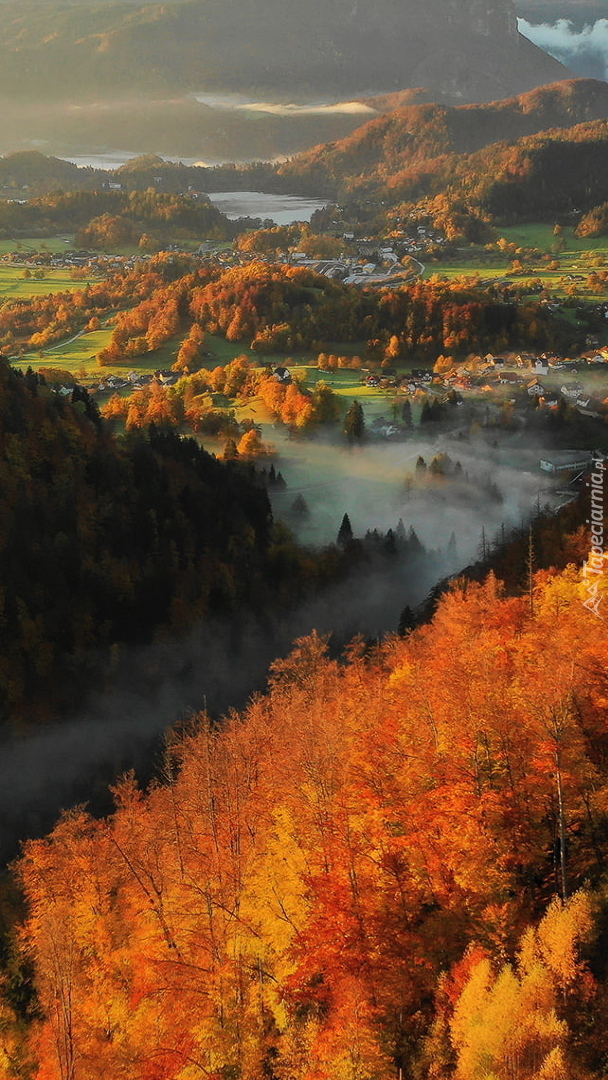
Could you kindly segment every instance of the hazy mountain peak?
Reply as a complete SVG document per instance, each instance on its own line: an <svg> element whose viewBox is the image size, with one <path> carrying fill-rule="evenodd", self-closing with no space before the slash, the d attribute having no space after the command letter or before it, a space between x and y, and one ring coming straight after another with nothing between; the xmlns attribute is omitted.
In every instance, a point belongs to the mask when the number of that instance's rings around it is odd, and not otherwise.
<svg viewBox="0 0 608 1080"><path fill-rule="evenodd" d="M516 14L511 0L374 0L374 4L353 0L247 0L191 0L137 7L126 3L44 6L44 19L39 5L9 2L4 7L3 41L0 47L0 83L11 96L43 92L45 97L73 96L75 86L84 97L98 91L187 90L263 91L277 95L355 95L392 92L408 87L421 87L446 100L484 100L523 90L565 76L565 68L518 34Z"/></svg>

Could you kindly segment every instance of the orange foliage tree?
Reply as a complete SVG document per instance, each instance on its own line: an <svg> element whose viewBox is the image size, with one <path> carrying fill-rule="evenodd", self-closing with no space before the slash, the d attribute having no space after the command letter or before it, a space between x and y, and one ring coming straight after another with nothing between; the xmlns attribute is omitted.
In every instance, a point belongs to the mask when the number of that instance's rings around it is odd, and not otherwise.
<svg viewBox="0 0 608 1080"><path fill-rule="evenodd" d="M498 1080L565 1080L584 1009L592 1011L598 1031L605 1030L606 1009L580 959L579 943L595 932L592 904L571 892L602 873L601 837L608 826L605 672L608 644L604 625L583 607L581 576L571 567L558 576L539 575L532 600L506 597L492 575L483 584L459 583L442 599L432 623L370 651L354 641L345 664L329 658L326 641L314 633L271 667L269 693L216 728L204 718L170 747L165 780L143 796L130 778L118 787L115 815L98 823L79 813L66 816L49 839L28 843L20 868L30 912L22 937L33 958L43 1015L33 1036L42 1080L81 1080L118 1075L127 1080L189 1080L192 1075L250 1080L393 1080L413 1073L433 1045L432 1077L481 1078L489 1061ZM539 923L548 898L563 891L562 867L555 856L564 827L569 899L555 901ZM563 817L557 788L558 757Z"/></svg>

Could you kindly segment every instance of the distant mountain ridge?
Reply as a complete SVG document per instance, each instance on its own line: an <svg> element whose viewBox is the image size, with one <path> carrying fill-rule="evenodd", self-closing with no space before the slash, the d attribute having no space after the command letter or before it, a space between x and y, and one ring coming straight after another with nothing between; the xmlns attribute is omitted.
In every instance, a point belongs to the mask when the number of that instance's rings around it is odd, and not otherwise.
<svg viewBox="0 0 608 1080"><path fill-rule="evenodd" d="M242 0L190 0L169 4L88 3L51 5L9 0L3 5L3 35L0 44L0 93L12 98L91 99L91 94L215 89L301 95L385 93L409 87L423 87L441 101L483 101L516 93L565 76L565 68L518 34L515 8L510 0L375 0L373 5L356 0Z"/></svg>
<svg viewBox="0 0 608 1080"><path fill-rule="evenodd" d="M485 104L472 104L453 107L431 103L411 105L396 109L368 122L346 138L334 143L321 145L296 156L277 168L281 176L294 178L300 186L308 180L310 189L326 191L343 183L350 176L364 176L368 180L388 181L401 171L449 154L474 153L489 145L505 141L511 142L555 128L564 129L608 117L608 83L597 80L575 79L547 85L514 97Z"/></svg>
<svg viewBox="0 0 608 1080"><path fill-rule="evenodd" d="M605 0L516 0L515 6L518 16L524 18L533 23L553 23L559 19L566 19L571 21L577 26L591 23L607 16Z"/></svg>

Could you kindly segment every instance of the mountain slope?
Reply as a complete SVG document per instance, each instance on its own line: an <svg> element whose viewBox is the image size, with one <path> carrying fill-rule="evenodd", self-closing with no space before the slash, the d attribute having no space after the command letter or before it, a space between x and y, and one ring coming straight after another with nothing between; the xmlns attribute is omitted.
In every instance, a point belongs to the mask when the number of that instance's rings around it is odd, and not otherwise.
<svg viewBox="0 0 608 1080"><path fill-rule="evenodd" d="M595 80L578 79L551 84L505 100L484 104L452 107L435 104L410 105L396 110L369 122L341 141L313 148L279 167L279 174L297 179L300 184L307 179L326 188L342 183L349 177L360 176L386 181L401 171L448 154L474 152L501 141L514 142L521 138L556 128L569 128L575 125L608 117L608 84Z"/></svg>
<svg viewBox="0 0 608 1080"><path fill-rule="evenodd" d="M20 939L32 960L41 1018L32 1034L41 1077L57 1080L64 1045L81 1067L80 1076L184 1080L188 1077L393 1080L399 1077L600 1077L606 1054L605 873L608 791L605 676L608 648L605 624L584 607L585 585L573 567L537 581L533 597L506 597L492 575L481 585L461 582L442 599L432 625L367 652L360 640L351 646L349 664L332 661L318 635L296 641L292 654L272 665L270 692L216 729L205 716L168 744L164 781L143 794L130 776L116 790L116 813L97 822L79 809L64 817L50 838L28 844L19 869L30 911ZM536 939L531 929L551 895L575 893L568 907L556 900ZM579 887L603 881L585 921ZM588 968L574 946L586 926ZM539 1062L508 1073L503 1060ZM518 966L498 969L519 952Z"/></svg>
<svg viewBox="0 0 608 1080"><path fill-rule="evenodd" d="M444 100L476 101L514 93L563 76L565 69L518 34L515 11L510 0L376 0L373 9L359 0L311 0L305 5L288 0L190 0L169 5L151 4L140 7L124 3L51 6L10 1L3 6L3 38L0 47L0 95L54 98L90 98L91 93L128 90L207 89L303 94L381 93L422 85Z"/></svg>

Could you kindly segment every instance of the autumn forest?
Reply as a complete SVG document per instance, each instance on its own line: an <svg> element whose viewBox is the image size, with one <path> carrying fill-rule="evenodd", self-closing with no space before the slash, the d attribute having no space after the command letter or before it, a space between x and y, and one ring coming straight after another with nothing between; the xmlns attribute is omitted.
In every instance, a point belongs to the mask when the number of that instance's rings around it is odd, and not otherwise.
<svg viewBox="0 0 608 1080"><path fill-rule="evenodd" d="M271 0L240 5L251 40L235 42L233 96L198 102L200 57L212 99L230 65L218 43L238 22L229 3L61 5L59 24L29 0L25 14L10 7L2 86L20 69L24 111L43 55L54 57L49 101L86 68L91 88L130 85L125 59L138 52L132 75L163 129L178 92L218 131L222 112L249 138L295 118L336 138L264 160L217 161L201 139L184 162L128 150L118 166L76 164L33 147L0 158L0 1080L608 1080L608 654L604 492L608 465L608 83L577 77L520 36L511 1L472 2L463 30L457 3L383 2L398 28L418 12L434 84L402 86L402 40L383 38L365 62L384 55L391 84L346 102L317 103L320 74L350 93L354 54L368 38L350 0L330 0L330 38L310 32L315 63L304 43L311 6L292 5L302 37L290 40L293 81L316 102L266 100L263 81L247 88L248 66L267 56L286 12ZM308 206L304 220L248 216L251 195ZM105 105L101 96L89 120L102 146ZM450 42L458 27L474 46L469 62ZM536 87L532 61L563 81ZM426 71L407 28L413 78ZM110 106L145 112L143 98ZM503 33L509 49L485 52ZM442 9L441 51L432 46ZM222 194L242 208L223 213ZM82 102L65 113L77 125Z"/></svg>
<svg viewBox="0 0 608 1080"><path fill-rule="evenodd" d="M19 940L35 967L36 1002L25 1049L7 994L2 1051L6 1068L32 1054L42 1077L210 1077L327 1078L457 1077L561 1078L602 1076L605 1065L606 640L582 602L581 574L572 566L560 573L538 573L530 596L509 597L492 574L481 584L458 582L442 599L430 624L372 649L355 640L342 660L332 659L322 637L300 639L286 659L273 663L269 692L218 728L201 715L167 746L163 776L146 795L130 777L116 787L116 812L100 823L78 809L67 815L49 839L29 843L18 868L30 912Z"/></svg>

